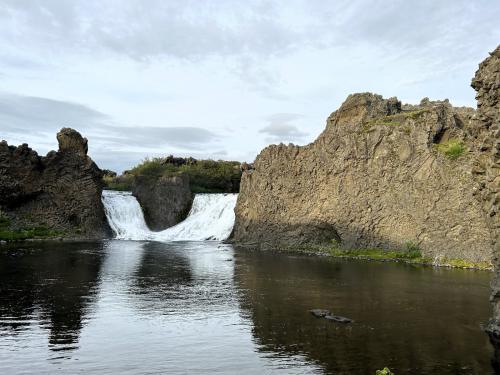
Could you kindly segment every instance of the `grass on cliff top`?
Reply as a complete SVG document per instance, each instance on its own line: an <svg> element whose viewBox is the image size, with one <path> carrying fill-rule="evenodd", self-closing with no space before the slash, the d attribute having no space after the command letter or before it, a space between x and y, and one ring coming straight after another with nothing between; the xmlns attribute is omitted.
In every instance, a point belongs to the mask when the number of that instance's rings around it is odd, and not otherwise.
<svg viewBox="0 0 500 375"><path fill-rule="evenodd" d="M438 151L451 159L455 159L459 157L465 153L466 152L466 148L462 141L461 141L457 139L451 139L447 141L440 144L437 144L436 147Z"/></svg>
<svg viewBox="0 0 500 375"><path fill-rule="evenodd" d="M419 118L420 116L429 111L426 109L420 109L422 110L409 111L407 112L405 111L392 115L378 117L370 120L365 123L365 128L368 129L373 126L382 125L394 126L398 126L405 122L407 119L411 119L415 120Z"/></svg>
<svg viewBox="0 0 500 375"><path fill-rule="evenodd" d="M133 176L143 176L149 178L156 179L162 177L171 177L176 175L185 174L189 176L190 185L192 193L219 193L230 192L235 193L239 191L239 186L241 178L240 163L235 161L196 160L182 165L176 165L165 162L164 158L148 158L128 172Z"/></svg>

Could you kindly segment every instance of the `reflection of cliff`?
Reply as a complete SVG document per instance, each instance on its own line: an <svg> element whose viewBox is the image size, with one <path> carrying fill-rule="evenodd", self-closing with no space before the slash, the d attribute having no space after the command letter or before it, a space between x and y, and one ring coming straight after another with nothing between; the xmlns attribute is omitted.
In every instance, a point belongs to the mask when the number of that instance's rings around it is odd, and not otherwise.
<svg viewBox="0 0 500 375"><path fill-rule="evenodd" d="M29 319L36 314L42 322L42 326L50 331L49 340L49 347L54 350L69 348L77 343L84 319L95 297L95 289L97 285L99 272L102 262L102 253L95 248L102 246L95 244L71 244L70 248L62 243L52 243L48 244L26 244L21 247L4 247L0 255L0 317L2 326L9 327L11 332L22 331L24 327L30 324Z"/></svg>
<svg viewBox="0 0 500 375"><path fill-rule="evenodd" d="M462 373L461 366L469 369L463 373L482 373L490 367L487 352L491 351L486 338L481 332L478 319L486 320L489 312L485 299L488 293L488 275L458 271L423 269L384 263L344 262L314 258L296 258L266 254L239 252L235 270L235 281L241 291L241 308L253 321L253 334L261 351L275 355L301 354L323 366L328 373L340 373L373 374L375 369L388 366L400 373ZM326 308L356 320L354 325L341 325L312 317L307 311L313 308Z"/></svg>

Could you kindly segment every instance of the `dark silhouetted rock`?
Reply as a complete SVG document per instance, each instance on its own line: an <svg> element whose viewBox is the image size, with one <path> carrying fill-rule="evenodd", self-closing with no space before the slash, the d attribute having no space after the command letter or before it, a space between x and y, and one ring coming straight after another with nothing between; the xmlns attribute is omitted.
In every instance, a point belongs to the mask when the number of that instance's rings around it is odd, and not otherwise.
<svg viewBox="0 0 500 375"><path fill-rule="evenodd" d="M169 177L152 178L145 176L138 176L134 179L133 188L133 194L137 199L143 210L146 222L151 230L157 231L165 229L174 225L185 219L191 207L193 197L190 189L189 178L187 175L181 174L180 175Z"/></svg>
<svg viewBox="0 0 500 375"><path fill-rule="evenodd" d="M25 144L18 147L10 146L4 140L0 144L0 209L11 222L13 229L41 226L63 232L66 236L92 238L101 238L110 234L101 199L102 187L102 172L87 154L87 140L73 129L65 128L58 133L59 151L51 151L45 157L41 157Z"/></svg>

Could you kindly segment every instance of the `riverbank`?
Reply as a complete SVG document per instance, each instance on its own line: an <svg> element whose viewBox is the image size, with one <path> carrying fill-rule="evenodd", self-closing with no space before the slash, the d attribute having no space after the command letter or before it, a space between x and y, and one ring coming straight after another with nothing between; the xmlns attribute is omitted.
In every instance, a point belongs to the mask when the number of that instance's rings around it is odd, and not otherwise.
<svg viewBox="0 0 500 375"><path fill-rule="evenodd" d="M382 249L341 249L334 247L309 246L285 247L274 247L269 245L263 246L257 246L253 244L234 244L235 246L246 250L255 249L259 251L268 251L272 252L313 256L339 258L345 259L378 262L391 262L427 266L463 269L485 271L493 272L493 264L483 261L476 262L464 259L440 257L433 258L424 256L419 249L390 250Z"/></svg>

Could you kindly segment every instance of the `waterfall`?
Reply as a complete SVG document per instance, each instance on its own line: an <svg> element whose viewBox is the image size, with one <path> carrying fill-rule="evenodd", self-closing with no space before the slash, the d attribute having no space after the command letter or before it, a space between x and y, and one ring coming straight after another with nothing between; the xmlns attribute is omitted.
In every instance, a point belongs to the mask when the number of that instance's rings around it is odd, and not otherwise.
<svg viewBox="0 0 500 375"><path fill-rule="evenodd" d="M150 231L145 222L142 210L135 197L129 192L103 191L102 199L109 224L118 239L166 241L188 241L221 240L227 239L231 233L235 221L234 208L236 204L237 194L196 194L190 211L187 218L182 222L165 230L157 232Z"/></svg>

